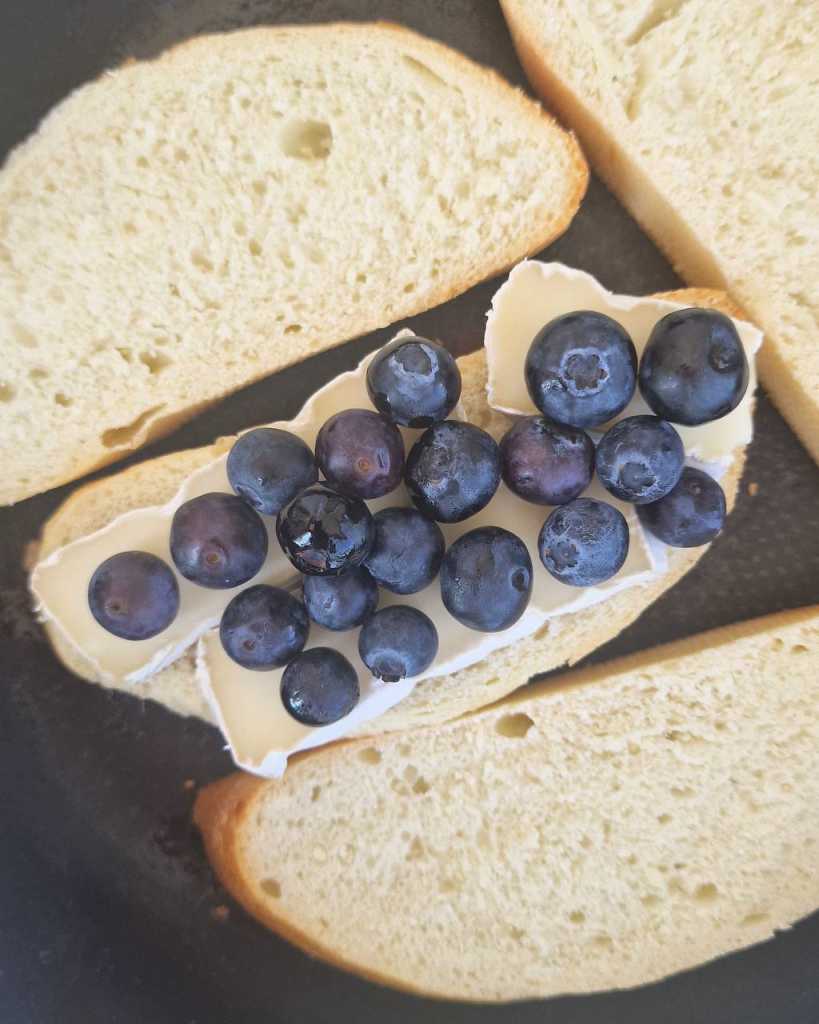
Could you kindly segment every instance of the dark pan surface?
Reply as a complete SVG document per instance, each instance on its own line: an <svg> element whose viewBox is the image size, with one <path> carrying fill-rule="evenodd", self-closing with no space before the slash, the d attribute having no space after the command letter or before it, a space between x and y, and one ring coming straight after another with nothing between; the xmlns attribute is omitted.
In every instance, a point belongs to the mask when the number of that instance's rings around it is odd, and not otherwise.
<svg viewBox="0 0 819 1024"><path fill-rule="evenodd" d="M7 1024L115 1024L267 1024L362 1021L533 1024L642 1024L815 1024L819 1019L819 914L773 942L639 991L502 1007L467 1007L417 999L380 988L309 959L249 920L214 884L189 818L195 788L226 773L232 767L213 729L77 682L55 661L28 612L21 561L25 547L70 487L0 510L0 1020ZM129 56L149 56L194 33L253 23L382 18L399 21L444 40L525 85L499 10L492 0L329 0L295 3L255 0L6 0L0 7L0 156L29 132L49 107L75 86ZM620 637L595 654L595 661L757 615L819 601L819 473L764 395L760 396L745 482L729 529L693 572ZM571 231L545 254L593 272L612 288L640 294L680 284L667 263L606 191L594 182ZM390 327L253 386L138 456L201 444L248 425L294 414L311 391L390 336ZM420 332L445 339L459 354L478 347L494 282L411 321Z"/></svg>

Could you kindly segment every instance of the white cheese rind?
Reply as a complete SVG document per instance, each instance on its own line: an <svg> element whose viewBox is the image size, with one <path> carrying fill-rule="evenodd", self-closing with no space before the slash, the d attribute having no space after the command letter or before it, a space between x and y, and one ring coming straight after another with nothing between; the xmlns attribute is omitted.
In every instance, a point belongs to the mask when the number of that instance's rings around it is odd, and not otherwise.
<svg viewBox="0 0 819 1024"><path fill-rule="evenodd" d="M524 376L525 359L534 337L555 316L582 309L605 313L620 323L630 335L640 356L656 322L667 313L684 308L686 304L657 299L613 294L587 273L555 263L524 261L516 266L494 297L487 318L485 344L488 368L488 401L495 409L514 415L530 415L538 412L527 391ZM688 456L707 463L730 464L733 451L750 443L753 431L752 417L753 395L757 381L754 358L763 340L762 332L747 322L734 320L749 362L750 378L746 395L736 409L718 421L696 427L676 426ZM617 419L652 412L638 392Z"/></svg>

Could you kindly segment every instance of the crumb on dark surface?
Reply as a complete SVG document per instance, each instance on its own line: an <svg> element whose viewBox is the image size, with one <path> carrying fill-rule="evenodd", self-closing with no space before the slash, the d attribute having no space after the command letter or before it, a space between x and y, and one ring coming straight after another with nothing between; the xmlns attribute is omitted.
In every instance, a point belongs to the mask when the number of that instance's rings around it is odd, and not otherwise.
<svg viewBox="0 0 819 1024"><path fill-rule="evenodd" d="M749 496L754 497L759 493L759 484L754 481L748 483L747 490Z"/></svg>
<svg viewBox="0 0 819 1024"><path fill-rule="evenodd" d="M189 778L184 780L182 787L184 791L189 792L193 791L196 787L196 783L194 779Z"/></svg>
<svg viewBox="0 0 819 1024"><path fill-rule="evenodd" d="M230 910L225 904L219 904L211 909L211 918L217 923L221 924L226 922L230 915Z"/></svg>

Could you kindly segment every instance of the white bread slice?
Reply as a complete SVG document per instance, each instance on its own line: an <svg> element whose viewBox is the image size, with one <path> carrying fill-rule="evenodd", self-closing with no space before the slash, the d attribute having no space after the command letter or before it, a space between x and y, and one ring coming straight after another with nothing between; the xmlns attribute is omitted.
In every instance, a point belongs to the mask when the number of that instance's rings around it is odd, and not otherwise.
<svg viewBox="0 0 819 1024"><path fill-rule="evenodd" d="M391 25L348 24L257 29L191 40L151 62L129 64L76 91L47 117L36 134L12 154L0 176L0 504L8 504L81 475L167 432L211 401L319 350L427 309L547 245L568 226L586 189L587 169L577 143L541 107L492 72L435 42Z"/></svg>
<svg viewBox="0 0 819 1024"><path fill-rule="evenodd" d="M650 584L631 589L614 598L579 612L552 619L536 634L454 674L427 680L392 710L357 730L362 734L403 729L450 719L501 697L527 682L533 675L575 662L616 635L694 565L705 549L669 549L669 571ZM169 501L187 474L231 446L234 438L223 438L210 447L175 453L138 464L128 470L77 489L44 525L38 557L43 559L59 547L100 528L129 509ZM113 684L100 680L94 669L65 642L53 625L46 624L47 633L59 657L70 670L89 680L159 702L174 711L215 721L198 688L192 650L166 669L139 684ZM459 360L463 381L462 401L468 419L499 438L508 428L510 418L491 409L486 403L486 365L483 350ZM741 320L747 317L721 293L690 288L657 296L693 305L714 306ZM731 508L744 465L744 452L739 452L722 482Z"/></svg>
<svg viewBox="0 0 819 1024"><path fill-rule="evenodd" d="M690 284L726 289L767 335L758 360L763 383L808 450L819 462L819 211L814 191L819 175L819 78L815 72L819 50L819 20L814 0L781 0L775 3L749 5L741 0L638 0L629 4L610 0L501 0L520 59L536 91L578 134L594 167Z"/></svg>
<svg viewBox="0 0 819 1024"><path fill-rule="evenodd" d="M194 812L213 866L227 888L258 920L317 956L384 983L431 995L468 1000L508 1000L636 986L769 938L819 906L819 606L715 631L619 661L545 681L474 715L413 734L350 742L294 759L284 779L271 783L238 773L201 791Z"/></svg>

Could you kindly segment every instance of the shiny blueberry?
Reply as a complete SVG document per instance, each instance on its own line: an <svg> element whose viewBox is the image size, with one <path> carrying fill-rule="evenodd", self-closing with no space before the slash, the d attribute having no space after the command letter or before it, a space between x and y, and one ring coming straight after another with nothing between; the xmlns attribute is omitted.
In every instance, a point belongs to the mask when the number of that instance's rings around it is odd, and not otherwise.
<svg viewBox="0 0 819 1024"><path fill-rule="evenodd" d="M244 668L257 671L265 671L285 665L303 649L309 633L309 620L303 604L285 590L266 585L257 585L248 588L236 595L225 608L220 625L220 639L225 652L236 662Z"/></svg>
<svg viewBox="0 0 819 1024"><path fill-rule="evenodd" d="M172 570L164 561L152 554L141 551L127 551L108 557L94 572L88 585L88 604L94 619L106 630L119 638L136 641L148 639L164 631L173 621L178 613L180 598L177 580Z"/></svg>
<svg viewBox="0 0 819 1024"><path fill-rule="evenodd" d="M300 653L284 670L281 681L281 697L285 710L298 721L309 726L323 726L331 724L343 718L351 712L359 700L359 682L355 669L345 657L333 648L315 647Z"/></svg>
<svg viewBox="0 0 819 1024"><path fill-rule="evenodd" d="M379 585L397 594L410 594L419 591L431 583L438 573L445 550L445 540L440 528L437 524L413 508L387 508L376 513L374 517L375 534L372 548L365 563L370 573Z"/></svg>
<svg viewBox="0 0 819 1024"><path fill-rule="evenodd" d="M643 526L661 541L673 547L696 547L710 542L721 532L727 513L725 495L719 483L707 474L695 468L685 467L678 483L667 495L655 503L638 507L638 516Z"/></svg>
<svg viewBox="0 0 819 1024"><path fill-rule="evenodd" d="M579 498L554 510L546 520L539 534L538 548L541 561L550 574L562 583L582 587L593 586L608 580L618 572L625 562L629 548L629 530L625 518L619 510L610 504L590 498Z"/></svg>
<svg viewBox="0 0 819 1024"><path fill-rule="evenodd" d="M488 433L471 424L449 420L434 425L426 430L411 449L407 460L405 482L412 500L422 513L439 522L451 523L461 521L475 514L487 505L495 493L500 481L500 455L497 443Z"/></svg>
<svg viewBox="0 0 819 1024"><path fill-rule="evenodd" d="M528 390L534 404L547 417L559 423L583 428L602 424L618 414L632 398L636 387L637 354L631 338L621 325L604 314L587 311L576 311L557 317L544 326L533 340L525 362L525 377Z"/></svg>
<svg viewBox="0 0 819 1024"><path fill-rule="evenodd" d="M374 406L394 423L415 428L425 428L446 418L458 402L461 392L461 376L455 359L441 344L416 336L396 339L378 352L367 369L367 389Z"/></svg>
<svg viewBox="0 0 819 1024"><path fill-rule="evenodd" d="M652 410L663 418L683 425L699 425L721 418L736 408L745 394L749 383L749 366L739 334L730 318L715 310L691 308L673 312L662 318L653 329L641 358L639 377L641 393Z"/></svg>
<svg viewBox="0 0 819 1024"><path fill-rule="evenodd" d="M485 632L506 630L522 616L530 600L533 582L533 567L527 547L516 535L504 529L493 526L477 528L463 535L451 545L445 556L440 575L441 594L444 605L451 615L467 627Z"/></svg>
<svg viewBox="0 0 819 1024"><path fill-rule="evenodd" d="M684 448L680 436L670 424L654 416L642 415L623 419L608 430L597 446L596 465L598 476L607 490L619 499L636 504L644 504L658 500L670 491L678 481L684 465Z"/></svg>
<svg viewBox="0 0 819 1024"><path fill-rule="evenodd" d="M316 456L320 467L330 486L343 493L364 499L374 499L385 495L394 490L401 481L404 467L404 448L403 439L397 427L381 414L366 409L352 409L335 414L324 423L316 439Z"/></svg>
<svg viewBox="0 0 819 1024"><path fill-rule="evenodd" d="M304 602L309 616L316 623L332 631L342 631L361 626L376 609L379 597L377 584L364 568L356 568L337 576L305 576L303 583Z"/></svg>
<svg viewBox="0 0 819 1024"><path fill-rule="evenodd" d="M234 444L228 456L226 467L228 479L233 490L259 513L273 516L301 490L315 483L318 478L318 471L312 451L301 438L285 430L264 427L252 430L240 436Z"/></svg>
<svg viewBox="0 0 819 1024"><path fill-rule="evenodd" d="M211 492L196 497L182 504L174 514L171 526L170 549L173 561L182 576L198 585L215 589L229 589L245 583L258 573L266 559L268 548L268 535L260 516L244 501L235 495L218 492Z"/></svg>
<svg viewBox="0 0 819 1024"><path fill-rule="evenodd" d="M396 605L384 608L374 614L359 633L359 653L363 662L374 676L386 682L395 682L403 678L416 676L424 672L432 663L438 651L438 635L436 627L430 618L419 610L409 606Z"/></svg>
<svg viewBox="0 0 819 1024"><path fill-rule="evenodd" d="M591 438L579 429L554 423L539 416L530 416L519 420L509 429L500 444L503 480L513 493L530 502L546 505L564 504L577 496L590 485L594 470L595 449Z"/></svg>
<svg viewBox="0 0 819 1024"><path fill-rule="evenodd" d="M317 485L302 492L280 511L277 521L277 536L284 553L298 570L307 575L337 575L361 565L371 548L374 532L371 514L363 500L336 492L322 485Z"/></svg>

